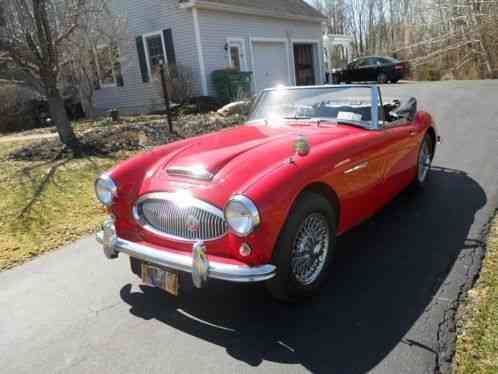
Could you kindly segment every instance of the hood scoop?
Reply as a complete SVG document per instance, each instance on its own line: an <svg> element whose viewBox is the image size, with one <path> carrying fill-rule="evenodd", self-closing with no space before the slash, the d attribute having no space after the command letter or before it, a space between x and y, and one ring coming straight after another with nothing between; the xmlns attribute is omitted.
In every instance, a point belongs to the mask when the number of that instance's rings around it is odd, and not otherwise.
<svg viewBox="0 0 498 374"><path fill-rule="evenodd" d="M255 140L247 141L240 144L220 144L205 142L200 142L179 153L165 165L165 170L168 175L173 177L186 178L201 181L212 181L220 170L237 157L271 140L270 138L264 138ZM237 140L229 139L232 142Z"/></svg>
<svg viewBox="0 0 498 374"><path fill-rule="evenodd" d="M168 175L180 177L184 177L198 180L207 181L211 181L213 178L215 176L202 165L192 165L190 166L172 166L167 169Z"/></svg>

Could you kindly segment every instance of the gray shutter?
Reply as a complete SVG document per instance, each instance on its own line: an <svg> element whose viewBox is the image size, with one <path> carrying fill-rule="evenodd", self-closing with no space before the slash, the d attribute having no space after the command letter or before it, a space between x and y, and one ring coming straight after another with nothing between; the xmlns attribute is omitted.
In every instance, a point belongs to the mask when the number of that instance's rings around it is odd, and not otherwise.
<svg viewBox="0 0 498 374"><path fill-rule="evenodd" d="M142 79L144 83L149 82L149 75L148 71L144 44L142 36L138 36L136 39L136 44L138 56L139 65L142 77Z"/></svg>
<svg viewBox="0 0 498 374"><path fill-rule="evenodd" d="M176 63L176 58L173 40L172 31L171 29L166 29L164 30L163 31L164 41L166 50L166 54L168 63L168 65L175 65Z"/></svg>

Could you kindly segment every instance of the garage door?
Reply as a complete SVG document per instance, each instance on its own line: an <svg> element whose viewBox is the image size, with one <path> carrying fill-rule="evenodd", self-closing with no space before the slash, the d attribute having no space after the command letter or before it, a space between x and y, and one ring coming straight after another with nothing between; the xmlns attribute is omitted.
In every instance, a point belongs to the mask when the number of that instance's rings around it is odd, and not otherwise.
<svg viewBox="0 0 498 374"><path fill-rule="evenodd" d="M288 60L285 43L281 42L253 42L255 79L257 92L263 89L273 87L279 84L289 85L288 64Z"/></svg>

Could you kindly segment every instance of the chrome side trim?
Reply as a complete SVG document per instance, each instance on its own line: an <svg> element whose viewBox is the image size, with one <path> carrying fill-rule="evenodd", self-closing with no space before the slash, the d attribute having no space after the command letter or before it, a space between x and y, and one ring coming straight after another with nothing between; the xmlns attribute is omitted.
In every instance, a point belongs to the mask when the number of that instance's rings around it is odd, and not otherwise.
<svg viewBox="0 0 498 374"><path fill-rule="evenodd" d="M348 175L356 172L363 169L367 168L368 164L368 161L365 161L361 163L352 168L345 171L344 174Z"/></svg>
<svg viewBox="0 0 498 374"><path fill-rule="evenodd" d="M140 204L147 200L164 200L169 201L184 207L198 208L206 211L216 216L225 221L224 211L208 203L181 192L172 193L164 192L160 192L158 193L152 193L141 196L135 203L132 210L133 216L136 222L144 229L160 237L186 243L193 243L198 240L193 240L168 234L156 229L147 223L143 217L139 214L139 208ZM228 229L223 235L216 237L204 240L206 242L218 240L227 235Z"/></svg>
<svg viewBox="0 0 498 374"><path fill-rule="evenodd" d="M116 238L113 250L117 253L124 253L130 256L152 264L158 265L175 270L192 273L193 260L191 255L182 255L160 250L144 245L128 241L120 238ZM212 278L227 281L241 283L259 282L273 278L276 274L276 267L270 264L254 267L234 265L210 261L208 269L208 278ZM97 241L103 244L103 232L97 233Z"/></svg>

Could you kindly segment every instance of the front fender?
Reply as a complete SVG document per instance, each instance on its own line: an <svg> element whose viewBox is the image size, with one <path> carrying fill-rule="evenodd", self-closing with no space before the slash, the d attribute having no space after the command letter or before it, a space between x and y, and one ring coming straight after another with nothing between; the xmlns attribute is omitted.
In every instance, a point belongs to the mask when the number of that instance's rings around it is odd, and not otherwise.
<svg viewBox="0 0 498 374"><path fill-rule="evenodd" d="M334 179L331 167L323 168L327 165L332 165L339 156L333 155L327 157L318 149L315 154L304 157L294 156L258 178L257 182L248 185L243 193L256 203L261 217L261 225L248 239L252 247L262 251L262 259L267 262L271 261L273 251L283 227L298 196L309 186L317 183L325 184L335 191L334 185L329 182Z"/></svg>

